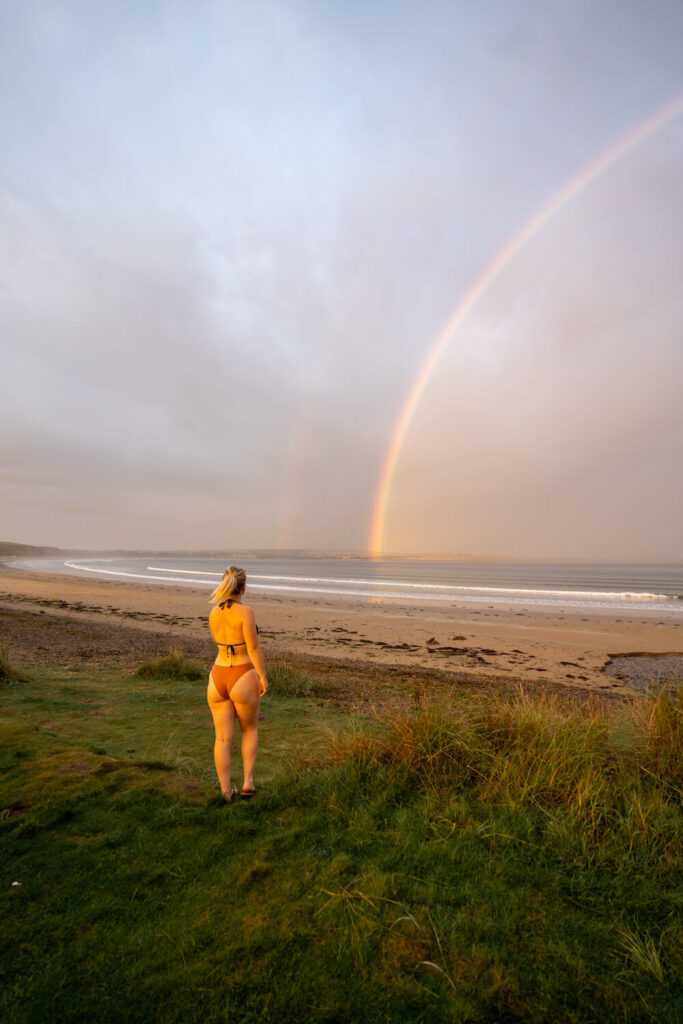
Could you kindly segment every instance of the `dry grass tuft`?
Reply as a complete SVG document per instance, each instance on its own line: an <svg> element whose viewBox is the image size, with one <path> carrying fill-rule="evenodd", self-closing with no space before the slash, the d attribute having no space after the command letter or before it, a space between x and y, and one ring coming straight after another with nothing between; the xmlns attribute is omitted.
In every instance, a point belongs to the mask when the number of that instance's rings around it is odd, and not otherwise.
<svg viewBox="0 0 683 1024"><path fill-rule="evenodd" d="M143 664L135 671L135 676L139 678L156 679L171 679L185 681L196 681L208 678L208 670L193 662L187 658L182 648L172 648L167 656Z"/></svg>
<svg viewBox="0 0 683 1024"><path fill-rule="evenodd" d="M653 773L658 779L675 787L680 793L683 788L683 682L671 678L661 689L653 689L649 697L633 705L633 716L636 726L642 737L642 747L639 760L642 768Z"/></svg>
<svg viewBox="0 0 683 1024"><path fill-rule="evenodd" d="M281 660L275 660L268 663L267 670L268 681L271 693L280 696L311 697L313 691L313 682L306 673Z"/></svg>
<svg viewBox="0 0 683 1024"><path fill-rule="evenodd" d="M641 935L623 927L619 932L618 952L639 970L649 974L660 984L664 982L664 971L661 960L659 947L648 933Z"/></svg>
<svg viewBox="0 0 683 1024"><path fill-rule="evenodd" d="M26 680L26 676L23 670L19 668L13 660L8 647L7 643L0 643L0 682L17 682Z"/></svg>

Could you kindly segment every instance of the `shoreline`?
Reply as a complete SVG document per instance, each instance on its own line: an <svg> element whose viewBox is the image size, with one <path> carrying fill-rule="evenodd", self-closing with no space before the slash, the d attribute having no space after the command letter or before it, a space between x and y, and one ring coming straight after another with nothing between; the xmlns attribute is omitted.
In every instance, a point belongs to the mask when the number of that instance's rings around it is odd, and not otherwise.
<svg viewBox="0 0 683 1024"><path fill-rule="evenodd" d="M445 581L434 578L430 581L402 578L391 579L371 573L367 578L316 576L303 576L285 562L285 570L275 571L276 561L255 566L248 574L252 598L258 591L264 596L282 596L286 599L319 602L329 598L335 605L348 601L370 601L378 603L443 608L471 607L479 611L483 605L511 610L531 610L559 615L569 613L587 615L667 616L683 621L683 601L678 593L658 593L656 588L670 587L670 581L648 581L649 590L632 590L646 581L605 579L601 581L602 588L585 589L587 584L580 580L564 581L539 578L521 585L510 579ZM8 569L45 575L130 583L138 586L145 583L205 591L216 585L222 573L218 570L208 571L197 567L133 565L117 558L85 559L101 563L77 565L63 559L0 558L0 563ZM140 562L146 563L155 557L149 555Z"/></svg>
<svg viewBox="0 0 683 1024"><path fill-rule="evenodd" d="M446 609L429 602L362 598L337 600L284 596L253 591L248 598L256 613L266 658L323 658L370 669L433 670L446 678L462 675L526 682L550 681L577 690L627 696L648 685L640 665L654 675L653 663L661 675L676 672L683 676L683 624L675 614L652 610L567 609L561 611L501 604L485 605L453 601ZM2 639L12 645L11 613L22 611L48 615L55 625L66 619L83 623L106 623L110 633L124 626L156 635L156 645L174 643L200 645L211 659L214 649L208 630L209 605L206 589L107 580L33 572L0 563L0 620ZM99 637L86 659L106 662L107 642ZM60 631L53 629L52 651L58 656ZM632 662L645 653L657 662ZM631 674L620 679L624 666Z"/></svg>

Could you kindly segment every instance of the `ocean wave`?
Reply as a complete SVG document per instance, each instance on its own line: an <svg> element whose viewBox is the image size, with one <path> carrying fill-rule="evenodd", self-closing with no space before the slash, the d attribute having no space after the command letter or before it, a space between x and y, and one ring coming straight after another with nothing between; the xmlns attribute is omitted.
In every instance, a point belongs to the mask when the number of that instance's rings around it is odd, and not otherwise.
<svg viewBox="0 0 683 1024"><path fill-rule="evenodd" d="M474 585L426 583L381 579L291 576L285 575L270 575L249 573L250 587L258 586L251 580L266 580L290 583L309 583L372 587L397 587L403 589L435 590L454 592L461 594L484 594L549 596L568 599L585 598L593 599L639 600L647 601L669 600L668 595L644 592L633 592L566 590L517 587L493 587ZM164 568L148 566L146 570L156 572L170 572L209 576L221 578L223 573L197 570L186 570L174 567ZM343 593L351 591L338 591L326 590L331 593ZM285 587L280 589L293 589Z"/></svg>
<svg viewBox="0 0 683 1024"><path fill-rule="evenodd" d="M633 609L650 607L653 602L669 602L677 598L665 595L651 593L546 589L534 588L490 587L406 582L397 580L341 579L337 577L305 577L259 574L249 574L249 585L252 590L344 597L398 600L411 598L423 601L460 601L470 603L489 601L517 604L591 606L598 608L618 607L628 603ZM78 571L145 581L214 587L214 580L198 578L202 576L221 577L222 573L175 568L147 567L147 572L134 572L112 569L108 563L103 569L91 565L64 561L64 566ZM100 563L112 560L98 559ZM147 575L151 572L164 575Z"/></svg>

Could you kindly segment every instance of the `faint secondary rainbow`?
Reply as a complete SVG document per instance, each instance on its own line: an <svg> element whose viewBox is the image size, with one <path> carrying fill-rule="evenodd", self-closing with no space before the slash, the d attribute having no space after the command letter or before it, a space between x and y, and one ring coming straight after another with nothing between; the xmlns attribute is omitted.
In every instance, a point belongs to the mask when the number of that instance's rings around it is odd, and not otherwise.
<svg viewBox="0 0 683 1024"><path fill-rule="evenodd" d="M371 557L379 557L383 554L385 524L388 500L393 478L405 439L426 386L452 338L490 287L510 262L552 218L610 168L683 112L683 95L679 95L645 120L641 122L594 161L569 180L565 186L534 214L506 244L482 273L472 284L430 349L407 396L399 416L383 462L374 505L369 544Z"/></svg>

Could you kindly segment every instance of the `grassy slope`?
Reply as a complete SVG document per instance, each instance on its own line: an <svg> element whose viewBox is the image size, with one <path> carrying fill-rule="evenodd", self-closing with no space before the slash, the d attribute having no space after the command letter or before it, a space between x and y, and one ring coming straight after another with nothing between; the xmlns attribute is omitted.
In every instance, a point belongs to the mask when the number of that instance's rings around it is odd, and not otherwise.
<svg viewBox="0 0 683 1024"><path fill-rule="evenodd" d="M116 672L33 672L30 682L2 687L0 839L2 869L2 1019L10 1021L464 1021L673 1021L681 1011L681 930L674 897L680 892L680 797L656 759L639 764L614 753L638 741L627 718L613 734L578 720L556 746L580 734L596 750L594 767L575 782L568 744L548 779L539 774L549 757L540 746L537 768L495 775L538 742L531 713L517 717L508 739L504 717L486 731L492 712L467 696L455 729L429 711L395 722L380 743L376 730L330 741L326 732L341 717L307 699L272 697L263 705L258 799L229 806L218 804L211 757L212 735L201 684L139 680Z"/></svg>

